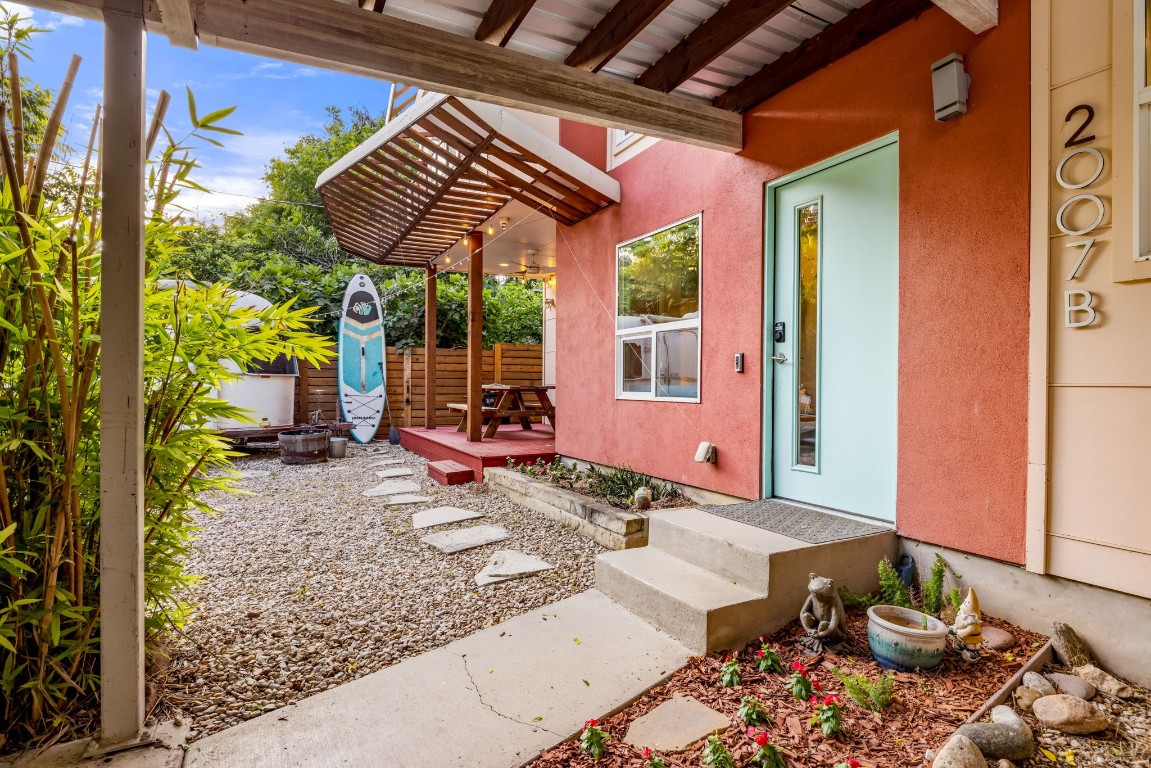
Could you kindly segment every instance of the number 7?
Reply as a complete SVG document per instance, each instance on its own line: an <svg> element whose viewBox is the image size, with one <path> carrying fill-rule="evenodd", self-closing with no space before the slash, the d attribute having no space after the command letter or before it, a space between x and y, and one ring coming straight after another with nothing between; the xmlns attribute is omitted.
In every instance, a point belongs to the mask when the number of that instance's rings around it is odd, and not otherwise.
<svg viewBox="0 0 1151 768"><path fill-rule="evenodd" d="M1085 262L1093 248L1095 241L1095 237L1090 239L1081 241L1069 242L1065 244L1066 248L1082 247L1083 250L1073 268L1067 276L1065 280L1070 281L1076 279L1077 274Z"/></svg>

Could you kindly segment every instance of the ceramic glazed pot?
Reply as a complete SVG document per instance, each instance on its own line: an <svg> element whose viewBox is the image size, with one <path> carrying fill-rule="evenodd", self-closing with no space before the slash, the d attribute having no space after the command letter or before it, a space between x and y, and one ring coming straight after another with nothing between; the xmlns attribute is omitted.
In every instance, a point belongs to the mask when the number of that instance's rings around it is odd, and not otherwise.
<svg viewBox="0 0 1151 768"><path fill-rule="evenodd" d="M879 605L868 608L868 641L873 656L883 668L906 672L931 669L941 664L948 634L948 627L937 619L915 610L887 605ZM928 629L923 630L923 622L926 617Z"/></svg>

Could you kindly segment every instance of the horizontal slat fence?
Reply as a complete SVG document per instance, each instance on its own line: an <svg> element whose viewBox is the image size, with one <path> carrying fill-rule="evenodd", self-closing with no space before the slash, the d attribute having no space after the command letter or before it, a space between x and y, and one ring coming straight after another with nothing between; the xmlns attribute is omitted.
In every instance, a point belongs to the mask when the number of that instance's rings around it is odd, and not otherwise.
<svg viewBox="0 0 1151 768"><path fill-rule="evenodd" d="M398 352L394 347L388 347L385 354L387 377L387 395L396 426L414 426L423 424L425 392L425 349L417 348ZM483 381L519 385L542 384L542 347L538 345L517 345L501 344L483 352ZM306 422L311 411L322 410L324 422L334 420L340 415L338 391L337 361L334 360L318 368L302 363L296 387L297 422ZM447 410L448 403L466 403L467 349L438 349L436 353L437 383L437 424L445 426L458 424L460 416Z"/></svg>

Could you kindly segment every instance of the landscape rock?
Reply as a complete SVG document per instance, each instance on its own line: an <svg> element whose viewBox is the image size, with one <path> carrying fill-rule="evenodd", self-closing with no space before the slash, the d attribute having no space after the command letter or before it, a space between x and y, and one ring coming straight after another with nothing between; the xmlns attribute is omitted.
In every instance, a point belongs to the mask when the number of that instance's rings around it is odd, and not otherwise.
<svg viewBox="0 0 1151 768"><path fill-rule="evenodd" d="M450 554L504 540L510 537L510 532L502 526L494 525L481 525L461 529L445 531L424 537L421 541L445 554Z"/></svg>
<svg viewBox="0 0 1151 768"><path fill-rule="evenodd" d="M732 725L729 717L708 707L694 698L677 696L664 702L647 714L635 720L630 726L623 740L638 748L648 747L658 751L682 751L714 731L724 731Z"/></svg>
<svg viewBox="0 0 1151 768"><path fill-rule="evenodd" d="M1093 665L1086 665L1074 668L1074 674L1095 686L1097 690L1110 695L1125 699L1133 697L1135 693L1132 687L1122 681Z"/></svg>
<svg viewBox="0 0 1151 768"><path fill-rule="evenodd" d="M1039 693L1043 697L1056 695L1058 692L1053 684L1045 677L1041 674L1036 672L1026 672L1023 677L1023 685L1033 689Z"/></svg>
<svg viewBox="0 0 1151 768"><path fill-rule="evenodd" d="M1023 760L1028 758L1034 753L1034 744L1031 730L1010 706L1001 705L993 708L991 714L992 723L971 723L960 726L956 732L970 739L986 759L998 759Z"/></svg>
<svg viewBox="0 0 1151 768"><path fill-rule="evenodd" d="M482 586L518 578L551 569L555 567L541 558L513 550L499 550L492 555L484 569L474 577L477 585Z"/></svg>
<svg viewBox="0 0 1151 768"><path fill-rule="evenodd" d="M987 768L987 762L977 746L966 736L956 732L944 745L938 752L932 764L932 768Z"/></svg>
<svg viewBox="0 0 1151 768"><path fill-rule="evenodd" d="M984 640L984 646L990 649L1000 651L1005 651L1014 647L1017 642L1015 636L1005 630L992 626L985 626L981 629Z"/></svg>
<svg viewBox="0 0 1151 768"><path fill-rule="evenodd" d="M483 513L447 506L449 507L438 507L417 512L412 515L412 528L416 530L441 525L469 520L482 517Z"/></svg>
<svg viewBox="0 0 1151 768"><path fill-rule="evenodd" d="M403 494L418 493L421 489L419 483L414 481L400 480L388 480L364 491L363 496L370 497L389 496L395 494Z"/></svg>
<svg viewBox="0 0 1151 768"><path fill-rule="evenodd" d="M1060 693L1076 696L1089 701L1096 693L1096 687L1086 680L1078 676L1061 673L1048 673L1047 677L1053 683Z"/></svg>
<svg viewBox="0 0 1151 768"><path fill-rule="evenodd" d="M1015 700L1020 709L1026 712L1030 712L1035 701L1042 697L1040 693L1034 689L1027 686L1019 686L1015 692Z"/></svg>
<svg viewBox="0 0 1151 768"><path fill-rule="evenodd" d="M1107 729L1110 724L1109 719L1092 704L1080 698L1064 694L1041 697L1033 705L1033 713L1042 724L1068 734L1091 734Z"/></svg>
<svg viewBox="0 0 1151 768"><path fill-rule="evenodd" d="M1000 759L997 764L996 768L1016 768L1015 764L1011 761L1006 759Z"/></svg>
<svg viewBox="0 0 1151 768"><path fill-rule="evenodd" d="M1051 642L1056 655L1066 666L1072 668L1094 664L1095 660L1091 651L1087 645L1070 626L1062 622L1054 622Z"/></svg>

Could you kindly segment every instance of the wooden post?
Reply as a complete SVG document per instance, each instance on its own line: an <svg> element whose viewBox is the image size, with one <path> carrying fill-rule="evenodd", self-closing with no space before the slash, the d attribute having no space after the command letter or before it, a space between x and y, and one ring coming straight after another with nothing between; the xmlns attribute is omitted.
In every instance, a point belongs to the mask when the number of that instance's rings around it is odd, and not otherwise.
<svg viewBox="0 0 1151 768"><path fill-rule="evenodd" d="M470 443L482 440L482 427L483 323L483 232L474 230L466 236L469 254L468 279L467 393L467 439Z"/></svg>
<svg viewBox="0 0 1151 768"><path fill-rule="evenodd" d="M437 401L436 362L437 336L437 267L433 264L429 264L426 269L425 296L425 378L424 425L426 429L435 429L437 425L436 408Z"/></svg>
<svg viewBox="0 0 1151 768"><path fill-rule="evenodd" d="M102 230L101 347L100 596L101 747L130 743L139 736L144 720L144 476L143 337L145 133L145 36L142 3L129 0L110 0L104 11L104 97Z"/></svg>
<svg viewBox="0 0 1151 768"><path fill-rule="evenodd" d="M298 393L297 414L298 423L305 424L309 422L310 406L311 402L310 383L310 375L311 363L304 361L298 361L298 365L299 375L297 379L297 389Z"/></svg>
<svg viewBox="0 0 1151 768"><path fill-rule="evenodd" d="M412 427L413 401L414 394L413 387L413 357L412 350L409 348L404 350L403 355L403 380L402 384L403 406L403 427Z"/></svg>
<svg viewBox="0 0 1151 768"><path fill-rule="evenodd" d="M503 343L498 343L493 345L493 354L494 358L493 369L493 381L496 383L504 383L502 374L503 360Z"/></svg>

